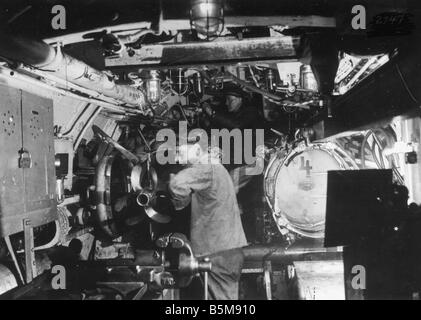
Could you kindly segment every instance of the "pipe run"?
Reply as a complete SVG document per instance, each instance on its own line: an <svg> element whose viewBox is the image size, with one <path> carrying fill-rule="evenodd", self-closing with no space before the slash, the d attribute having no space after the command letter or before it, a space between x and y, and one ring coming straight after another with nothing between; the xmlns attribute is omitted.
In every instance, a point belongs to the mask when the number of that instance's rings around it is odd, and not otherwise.
<svg viewBox="0 0 421 320"><path fill-rule="evenodd" d="M10 60L20 62L49 72L59 78L89 89L96 91L106 96L120 101L133 107L142 108L146 103L145 93L141 90L127 85L118 85L105 73L91 67L85 63L70 56L62 52L60 47L55 48L41 41L32 40L0 33L0 56Z"/></svg>
<svg viewBox="0 0 421 320"><path fill-rule="evenodd" d="M337 248L286 248L281 245L251 245L242 249L246 261L273 261L281 263L287 263L293 261L320 260L342 260L342 250Z"/></svg>
<svg viewBox="0 0 421 320"><path fill-rule="evenodd" d="M247 89L251 91L262 95L263 96L273 100L277 102L282 102L286 99L282 97L259 88L245 81L240 79L234 75L229 72L227 72L223 75L225 75L226 79L232 80L234 82L238 85ZM293 107L304 109L309 109L309 106L307 106L303 104L295 104L297 105L293 105Z"/></svg>

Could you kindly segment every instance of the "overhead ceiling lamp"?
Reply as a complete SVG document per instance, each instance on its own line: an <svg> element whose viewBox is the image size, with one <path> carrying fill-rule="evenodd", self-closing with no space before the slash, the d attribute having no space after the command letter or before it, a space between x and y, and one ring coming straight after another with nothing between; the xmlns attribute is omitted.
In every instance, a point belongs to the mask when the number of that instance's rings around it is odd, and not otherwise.
<svg viewBox="0 0 421 320"><path fill-rule="evenodd" d="M224 19L223 0L191 0L191 4L190 17L191 28L196 30L200 38L209 40L210 38L215 37L222 33L224 26Z"/></svg>
<svg viewBox="0 0 421 320"><path fill-rule="evenodd" d="M161 81L158 70L151 70L149 74L149 78L146 81L146 85L147 97L150 104L155 105L159 103L161 98Z"/></svg>

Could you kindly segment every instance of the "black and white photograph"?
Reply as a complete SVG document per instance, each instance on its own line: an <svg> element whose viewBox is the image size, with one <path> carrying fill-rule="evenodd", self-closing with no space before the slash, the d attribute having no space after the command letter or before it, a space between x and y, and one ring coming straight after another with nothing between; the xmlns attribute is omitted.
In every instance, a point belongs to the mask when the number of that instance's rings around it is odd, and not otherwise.
<svg viewBox="0 0 421 320"><path fill-rule="evenodd" d="M421 300L421 0L0 0L0 300L141 300L162 319L178 316L182 319L238 316L255 318L278 306L273 300Z"/></svg>

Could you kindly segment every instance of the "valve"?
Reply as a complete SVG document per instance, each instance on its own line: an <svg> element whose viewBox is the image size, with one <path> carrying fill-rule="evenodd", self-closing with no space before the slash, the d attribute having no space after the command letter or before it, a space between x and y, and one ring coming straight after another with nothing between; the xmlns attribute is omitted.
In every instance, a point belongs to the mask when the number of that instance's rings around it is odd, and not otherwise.
<svg viewBox="0 0 421 320"><path fill-rule="evenodd" d="M167 234L161 237L156 241L156 245L164 251L166 257L170 256L172 251L177 251L178 255L178 261L170 261L169 269L175 269L174 276L174 284L178 287L185 287L189 285L194 277L203 272L207 272L211 271L212 265L209 260L200 260L196 259L191 246L185 235L178 233L170 233L172 234Z"/></svg>

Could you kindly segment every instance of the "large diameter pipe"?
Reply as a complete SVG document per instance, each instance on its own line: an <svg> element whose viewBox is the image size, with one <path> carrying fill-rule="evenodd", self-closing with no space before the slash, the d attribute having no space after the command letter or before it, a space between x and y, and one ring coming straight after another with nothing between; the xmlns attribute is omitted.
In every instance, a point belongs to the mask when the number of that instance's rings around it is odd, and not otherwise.
<svg viewBox="0 0 421 320"><path fill-rule="evenodd" d="M143 91L127 85L118 85L103 72L95 69L83 62L74 58L47 44L41 41L36 41L32 40L0 33L0 55L8 59L30 65L44 70L48 70L53 75L59 78L89 89L96 91L103 95L120 101L131 106L140 108L146 104L145 95Z"/></svg>
<svg viewBox="0 0 421 320"><path fill-rule="evenodd" d="M251 245L242 249L246 261L275 261L280 263L283 262L314 260L342 260L342 252L337 250L336 248L290 248L286 249L285 247L278 245Z"/></svg>

